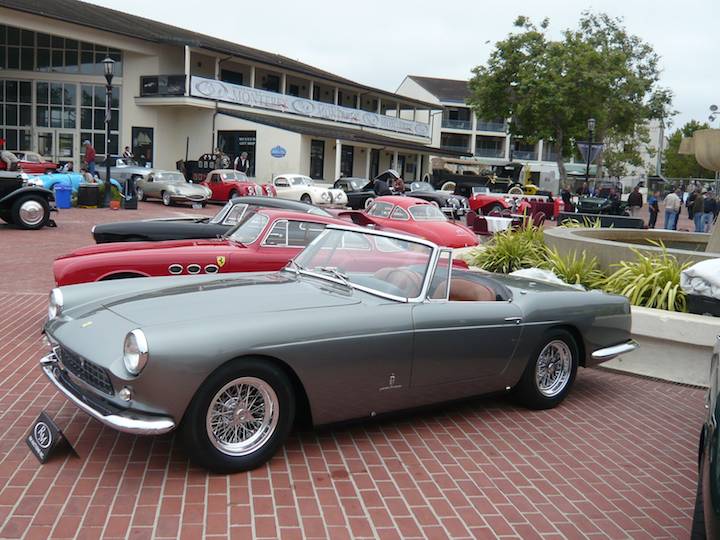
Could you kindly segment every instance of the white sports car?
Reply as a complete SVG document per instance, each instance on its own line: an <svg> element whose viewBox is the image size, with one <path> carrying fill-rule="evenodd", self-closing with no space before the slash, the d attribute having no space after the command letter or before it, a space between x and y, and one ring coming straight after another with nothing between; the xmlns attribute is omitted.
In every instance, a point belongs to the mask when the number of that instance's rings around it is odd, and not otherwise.
<svg viewBox="0 0 720 540"><path fill-rule="evenodd" d="M329 188L316 185L310 177L298 174L283 174L274 178L273 185L277 192L277 197L287 199L323 206L346 207L348 203L347 195L340 189Z"/></svg>

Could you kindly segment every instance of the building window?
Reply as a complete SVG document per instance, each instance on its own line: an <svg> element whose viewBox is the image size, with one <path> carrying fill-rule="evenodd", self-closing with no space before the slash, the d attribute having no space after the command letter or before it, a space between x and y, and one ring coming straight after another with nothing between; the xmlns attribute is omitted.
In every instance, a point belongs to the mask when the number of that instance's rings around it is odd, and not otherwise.
<svg viewBox="0 0 720 540"><path fill-rule="evenodd" d="M341 152L341 164L340 171L342 176L349 177L353 176L354 151L354 147L349 145L342 145Z"/></svg>
<svg viewBox="0 0 720 540"><path fill-rule="evenodd" d="M441 133L441 139L440 143L441 147L455 151L468 152L470 144L470 135L465 135L450 133Z"/></svg>
<svg viewBox="0 0 720 540"><path fill-rule="evenodd" d="M376 178L379 174L380 150L378 149L371 149L370 166L370 178Z"/></svg>
<svg viewBox="0 0 720 540"><path fill-rule="evenodd" d="M233 71L229 70L223 69L222 68L220 77L223 82L227 82L232 84L243 85L243 73Z"/></svg>
<svg viewBox="0 0 720 540"><path fill-rule="evenodd" d="M217 145L219 149L230 157L232 163L234 163L235 158L239 157L243 152L247 153L249 164L249 168L246 174L249 177L255 177L256 135L256 131L219 131Z"/></svg>
<svg viewBox="0 0 720 540"><path fill-rule="evenodd" d="M110 127L110 147L106 149L105 128L106 89L104 85L81 85L80 114L81 142L90 141L98 154L105 156L108 152L117 156L119 147L118 141L119 135L119 87L115 86L112 89Z"/></svg>
<svg viewBox="0 0 720 540"><path fill-rule="evenodd" d="M9 69L27 71L78 73L100 75L104 74L102 60L108 56L116 62L114 67L116 75L122 75L122 56L121 51L92 43L80 42L76 40L0 25L0 69Z"/></svg>
<svg viewBox="0 0 720 540"><path fill-rule="evenodd" d="M311 140L310 159L310 177L314 179L322 179L324 176L324 160L325 142L322 140Z"/></svg>
<svg viewBox="0 0 720 540"><path fill-rule="evenodd" d="M276 75L267 74L262 76L261 83L260 87L264 90L274 92L280 92L280 77Z"/></svg>
<svg viewBox="0 0 720 540"><path fill-rule="evenodd" d="M288 84L287 95L298 97L300 96L300 89L299 85L295 84L290 84L289 86Z"/></svg>
<svg viewBox="0 0 720 540"><path fill-rule="evenodd" d="M39 127L45 127L75 129L76 123L77 85L73 83L61 83L37 82L36 89L37 94L36 99L36 125Z"/></svg>
<svg viewBox="0 0 720 540"><path fill-rule="evenodd" d="M476 142L475 155L480 157L503 158L505 154L505 138L498 138L477 136Z"/></svg>
<svg viewBox="0 0 720 540"><path fill-rule="evenodd" d="M31 150L31 133L32 83L28 81L6 80L0 80L0 138L5 139L5 149L12 151Z"/></svg>
<svg viewBox="0 0 720 540"><path fill-rule="evenodd" d="M144 166L149 163L152 167L154 148L154 132L153 128L143 127L132 127L131 134L131 150L135 159L140 165Z"/></svg>

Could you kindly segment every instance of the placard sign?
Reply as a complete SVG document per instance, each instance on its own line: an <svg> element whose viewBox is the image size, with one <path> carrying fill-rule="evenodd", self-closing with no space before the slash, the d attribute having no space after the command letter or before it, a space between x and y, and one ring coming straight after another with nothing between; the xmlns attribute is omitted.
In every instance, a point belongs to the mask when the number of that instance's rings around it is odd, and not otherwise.
<svg viewBox="0 0 720 540"><path fill-rule="evenodd" d="M363 110L346 107L278 93L196 76L191 76L191 84L190 95L194 97L200 97L242 105L267 109L333 121L353 124L429 138L430 134L429 124L395 117Z"/></svg>
<svg viewBox="0 0 720 540"><path fill-rule="evenodd" d="M33 424L27 437L26 441L32 452L41 463L46 463L56 449L70 446L61 431L51 418L43 411Z"/></svg>
<svg viewBox="0 0 720 540"><path fill-rule="evenodd" d="M271 156L277 158L282 158L286 156L287 152L285 148L279 145L274 147L271 150Z"/></svg>

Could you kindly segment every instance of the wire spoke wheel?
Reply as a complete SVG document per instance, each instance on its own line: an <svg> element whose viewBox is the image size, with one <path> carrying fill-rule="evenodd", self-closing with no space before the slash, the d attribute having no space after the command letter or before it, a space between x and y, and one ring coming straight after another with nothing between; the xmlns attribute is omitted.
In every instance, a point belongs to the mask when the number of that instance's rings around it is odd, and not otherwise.
<svg viewBox="0 0 720 540"><path fill-rule="evenodd" d="M260 450L272 436L278 423L279 411L279 400L273 388L263 380L255 377L239 377L225 384L213 397L208 408L206 418L206 428L208 437L213 446L223 453L230 456L244 456Z"/></svg>
<svg viewBox="0 0 720 540"><path fill-rule="evenodd" d="M572 353L568 344L561 340L551 340L541 351L536 363L535 376L535 381L539 392L544 396L551 398L556 396L564 390L570 379L572 370Z"/></svg>

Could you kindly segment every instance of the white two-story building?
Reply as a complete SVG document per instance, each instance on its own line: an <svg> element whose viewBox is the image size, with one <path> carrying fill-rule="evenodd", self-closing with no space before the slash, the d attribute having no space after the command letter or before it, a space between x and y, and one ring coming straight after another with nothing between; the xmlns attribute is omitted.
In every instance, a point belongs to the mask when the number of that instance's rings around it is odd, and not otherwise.
<svg viewBox="0 0 720 540"><path fill-rule="evenodd" d="M342 176L372 177L389 166L399 169L406 178L420 178L427 169L430 155L462 156L469 153L432 145L431 111L435 103L370 87L289 58L75 0L0 0L0 135L8 150L35 150L53 161L81 163L84 140L91 140L100 158L107 153L118 154L128 145L140 162L174 169L178 160L193 159L218 147L232 158L246 151L250 157L250 175L264 180L283 172L295 172L330 181ZM106 84L102 65L106 56L114 60L110 121L111 133L108 145L105 135Z"/></svg>

